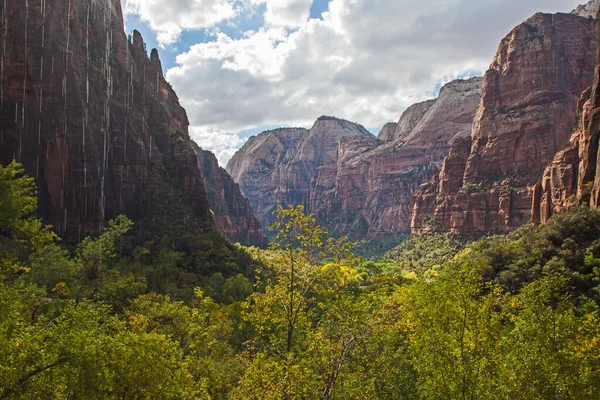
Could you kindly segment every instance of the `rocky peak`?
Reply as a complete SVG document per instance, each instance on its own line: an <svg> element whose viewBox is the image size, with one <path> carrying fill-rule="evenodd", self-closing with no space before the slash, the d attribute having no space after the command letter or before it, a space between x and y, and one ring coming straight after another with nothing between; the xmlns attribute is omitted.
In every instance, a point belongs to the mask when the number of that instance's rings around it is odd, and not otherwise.
<svg viewBox="0 0 600 400"><path fill-rule="evenodd" d="M162 65L157 49L154 48L151 50L150 61L152 64L160 74L161 77L164 76Z"/></svg>
<svg viewBox="0 0 600 400"><path fill-rule="evenodd" d="M243 194L248 197L263 226L269 226L273 220L272 212L277 205L287 206L289 204L304 205L309 212L312 189L312 182L320 168L331 167L335 168L337 162L339 142L347 138L359 136L376 140L363 126L338 118L323 115L313 125L310 130L299 128L284 128L264 132L252 138L232 157L227 166L227 170L239 185Z"/></svg>
<svg viewBox="0 0 600 400"><path fill-rule="evenodd" d="M600 10L600 0L591 0L586 4L580 5L570 13L572 14L586 18L595 18Z"/></svg>
<svg viewBox="0 0 600 400"><path fill-rule="evenodd" d="M482 92L483 77L474 77L466 80L461 79L452 81L442 87L438 96L412 130L402 135L401 140L409 146L415 146L428 148L435 147L446 152L449 150L451 144L456 138L470 135L474 111L479 103Z"/></svg>
<svg viewBox="0 0 600 400"><path fill-rule="evenodd" d="M264 172L270 174L270 170L288 162L293 158L298 149L299 143L308 135L309 131L304 128L280 128L263 132L256 136L251 136L241 149L237 151L227 164L226 169L233 178L235 182L239 183L243 193L248 196L251 187L255 187L259 192L262 184L270 185L262 180ZM253 204L254 210L259 209Z"/></svg>
<svg viewBox="0 0 600 400"><path fill-rule="evenodd" d="M437 99L433 99L414 104L409 107L404 111L395 127L395 131L388 139L380 138L385 141L392 141L403 138L411 132L429 110L435 103Z"/></svg>
<svg viewBox="0 0 600 400"><path fill-rule="evenodd" d="M132 51L136 59L142 59L148 57L146 46L142 35L138 30L134 30L131 37L131 40L133 51Z"/></svg>
<svg viewBox="0 0 600 400"><path fill-rule="evenodd" d="M393 122L387 122L382 128L377 137L381 140L385 142L392 141L395 137L394 135L397 127L397 123Z"/></svg>
<svg viewBox="0 0 600 400"><path fill-rule="evenodd" d="M339 135L339 137L356 134L365 135L371 135L371 133L361 125L356 123L330 116L321 116L316 121L310 131L310 134L321 134L333 132Z"/></svg>
<svg viewBox="0 0 600 400"><path fill-rule="evenodd" d="M405 110L397 124L390 123L384 126L378 138L386 142L397 142L402 144L421 141L419 145L426 142L443 141L447 139L449 144L456 137L470 134L473 104L478 104L483 78L475 77L466 80L458 79L444 85L440 90L438 98L429 100L412 105ZM454 132L451 138L446 138L445 130ZM444 124L451 124L454 126L448 126L444 129ZM432 132L438 133L431 136Z"/></svg>

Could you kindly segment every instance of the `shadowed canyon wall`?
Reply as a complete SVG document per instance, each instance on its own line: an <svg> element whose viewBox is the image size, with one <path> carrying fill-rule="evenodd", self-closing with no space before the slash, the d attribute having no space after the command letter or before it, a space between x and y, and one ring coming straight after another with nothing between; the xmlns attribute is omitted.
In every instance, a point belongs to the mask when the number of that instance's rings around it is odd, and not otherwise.
<svg viewBox="0 0 600 400"><path fill-rule="evenodd" d="M172 231L191 229L214 230L216 221L211 212L197 156L188 132L188 118L175 93L164 77L158 52L153 49L149 57L141 35L137 32L126 38L120 0L54 0L50 1L8 1L2 7L2 72L0 78L0 162L6 163L14 159L24 164L27 172L35 177L39 190L40 205L38 215L56 227L58 232L71 238L100 233L108 220L122 213L136 221L136 228L161 229L155 222L160 219L169 220L168 229ZM224 220L220 211L216 223L226 233L234 233L234 228ZM248 235L256 237L260 227L248 223ZM228 190L229 204L238 195ZM212 188L225 178L219 175Z"/></svg>

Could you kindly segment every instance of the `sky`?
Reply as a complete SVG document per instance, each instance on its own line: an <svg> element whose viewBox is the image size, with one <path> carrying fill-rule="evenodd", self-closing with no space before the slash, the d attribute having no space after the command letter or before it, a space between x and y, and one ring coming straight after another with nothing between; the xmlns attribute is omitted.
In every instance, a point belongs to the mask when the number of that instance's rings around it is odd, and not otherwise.
<svg viewBox="0 0 600 400"><path fill-rule="evenodd" d="M398 120L402 112L410 105L436 96L441 86L454 79L483 75L493 58L499 43L511 30L536 12L570 12L583 0L168 0L122 0L127 31L136 29L141 32L149 48L158 47L167 80L171 83L190 119L190 134L201 147L213 151L223 167L248 138L264 130L287 126L310 127L320 115L331 115L362 124L374 134L387 122Z"/></svg>

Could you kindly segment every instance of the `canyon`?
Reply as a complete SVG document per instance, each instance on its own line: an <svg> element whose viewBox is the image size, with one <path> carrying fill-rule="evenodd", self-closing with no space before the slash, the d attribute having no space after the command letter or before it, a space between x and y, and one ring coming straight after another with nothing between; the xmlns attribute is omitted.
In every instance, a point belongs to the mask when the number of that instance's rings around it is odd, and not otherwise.
<svg viewBox="0 0 600 400"><path fill-rule="evenodd" d="M575 204L587 203L596 207L600 201L600 179L596 177L598 158L598 108L597 28L592 17L600 7L596 0L567 14L536 14L505 36L485 76L449 82L441 88L437 97L407 107L397 122L387 123L376 136L357 123L329 116L319 117L311 128L278 128L250 138L223 169L213 154L196 145L190 137L188 117L171 85L166 81L157 49L148 52L140 32L125 36L120 0L60 0L34 4L11 2L1 9L4 28L0 82L0 162L19 161L36 181L39 200L37 215L67 238L76 239L101 233L109 220L122 213L134 220L139 233L223 232L229 239L247 245L264 246L263 228L273 223L276 206L301 205L335 236L347 235L354 239L383 237L388 235L438 231L470 236L509 231L529 222L545 223L551 215Z"/></svg>
<svg viewBox="0 0 600 400"><path fill-rule="evenodd" d="M421 183L425 182L435 172L454 141L469 134L481 92L482 78L449 82L440 91L438 98L414 105L405 111L398 122L386 124L377 139L360 125L332 117L320 117L310 130L299 128L285 128L266 132L251 138L229 162L227 169L250 201L264 227L273 221L272 212L277 205L300 204L317 218L318 222L337 235L349 235L354 238L382 236L410 231L410 217L412 197Z"/></svg>
<svg viewBox="0 0 600 400"><path fill-rule="evenodd" d="M438 97L407 108L398 122L386 124L376 138L346 121L321 117L310 130L286 128L262 133L249 141L231 160L227 169L250 201L263 225L272 223L272 210L278 205L301 204L334 234L357 238L376 237L405 232L449 232L462 235L480 235L488 233L507 232L533 220L539 220L541 211L531 205L543 195L548 199L557 189L549 188L548 178L538 184L543 171L556 155L570 160L574 151L564 151L576 123L578 99L593 82L596 49L595 26L590 14L598 10L598 1L593 1L569 14L536 14L514 29L501 41L496 55L484 77L451 82L441 89ZM303 150L309 136L313 142L319 138L326 151L319 155ZM323 133L332 128L320 129L325 121L338 121L335 134ZM575 179L566 171L557 171L550 181ZM549 199L541 206L549 208Z"/></svg>

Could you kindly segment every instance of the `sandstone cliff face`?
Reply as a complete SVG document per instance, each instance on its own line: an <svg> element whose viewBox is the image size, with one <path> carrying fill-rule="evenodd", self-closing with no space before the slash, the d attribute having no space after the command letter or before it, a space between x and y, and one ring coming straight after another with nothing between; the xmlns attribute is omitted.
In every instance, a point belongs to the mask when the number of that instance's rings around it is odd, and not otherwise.
<svg viewBox="0 0 600 400"><path fill-rule="evenodd" d="M354 237L373 236L410 231L410 217L412 197L420 184L430 178L455 139L470 135L472 121L481 95L482 77L452 82L442 88L437 99L418 104L405 112L398 124L388 124L378 139L372 136L361 127L337 119L321 118L310 131L299 129L283 129L267 132L253 138L232 158L227 168L252 204L263 224L270 224L272 220L271 211L279 204L301 204L335 235L348 234Z"/></svg>
<svg viewBox="0 0 600 400"><path fill-rule="evenodd" d="M534 223L546 223L552 215L574 205L581 204L588 204L593 207L600 207L600 181L598 163L598 158L600 130L600 49L596 58L596 67L593 85L583 93L578 103L578 120L576 128L567 146L556 154L554 158L544 171L541 182L536 185L536 195L533 200L532 209ZM600 43L600 21L596 20L597 43Z"/></svg>
<svg viewBox="0 0 600 400"><path fill-rule="evenodd" d="M392 141L394 138L395 132L397 127L397 123L393 122L388 122L390 123L385 124L381 130L378 135L378 139L384 142Z"/></svg>
<svg viewBox="0 0 600 400"><path fill-rule="evenodd" d="M213 153L202 149L193 142L198 161L198 166L204 179L208 199L217 227L231 240L248 246L253 245L263 247L266 241L262 234L260 223L253 213L249 200L242 195L239 187L225 170L218 165L217 159Z"/></svg>
<svg viewBox="0 0 600 400"><path fill-rule="evenodd" d="M472 121L481 95L482 77L450 82L441 89L438 98L411 107L404 113L396 127L394 139L386 143L379 143L372 140L352 139L341 142L335 176L327 169L319 170L317 178L318 182L330 181L329 187L322 184L314 191L311 210L319 220L337 234L349 234L354 237L374 237L393 233L410 232L410 220L412 200L419 186L437 172L440 162L450 149L454 141L470 134Z"/></svg>
<svg viewBox="0 0 600 400"><path fill-rule="evenodd" d="M485 76L481 101L474 119L470 143L459 143L442 165L440 175L421 187L415 199L411 221L412 232L432 230L450 231L461 234L479 234L489 232L505 232L530 221L532 216L531 203L535 194L534 185L547 164L568 140L575 124L577 99L593 80L594 55L596 51L594 24L589 19L567 14L536 14L509 34L501 43L496 56Z"/></svg>
<svg viewBox="0 0 600 400"><path fill-rule="evenodd" d="M379 139L386 142L402 138L413 130L422 119L431 107L435 104L436 100L434 99L412 105L404 111L398 123L390 123L385 126L378 136Z"/></svg>
<svg viewBox="0 0 600 400"><path fill-rule="evenodd" d="M232 158L227 166L227 170L239 185L244 195L248 197L256 214L263 226L267 226L273 223L273 212L277 205L304 205L307 211L310 210L311 183L319 168L336 162L338 143L340 139L347 136L362 136L371 137L370 133L362 126L332 117L320 117L310 130L299 128L287 128L264 132L248 141Z"/></svg>
<svg viewBox="0 0 600 400"><path fill-rule="evenodd" d="M164 78L157 52L153 51L151 60L147 55L141 35L135 33L130 43L125 35L120 0L55 0L38 2L10 1L2 7L2 73L0 77L0 161L5 164L15 157L37 181L41 206L37 214L55 226L60 233L72 237L101 232L106 222L121 213L137 221L155 218L160 211L170 216L173 229L183 226L214 230L214 222L210 212L203 181L188 133L188 119L173 90ZM135 226L143 230L141 222Z"/></svg>

